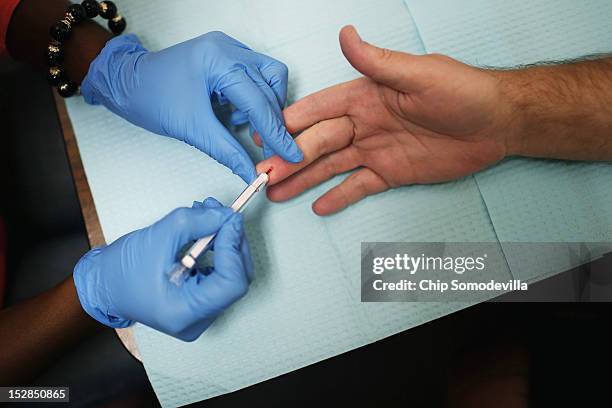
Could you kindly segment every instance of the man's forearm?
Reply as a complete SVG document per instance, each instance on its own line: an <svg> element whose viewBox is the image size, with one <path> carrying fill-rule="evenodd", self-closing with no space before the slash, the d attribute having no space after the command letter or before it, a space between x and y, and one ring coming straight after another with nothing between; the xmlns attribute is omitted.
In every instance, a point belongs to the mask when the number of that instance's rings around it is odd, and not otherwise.
<svg viewBox="0 0 612 408"><path fill-rule="evenodd" d="M33 378L70 347L74 345L87 334L102 326L89 317L82 309L75 289L72 276L60 285L34 298L4 310L0 311L0 385L23 385Z"/></svg>
<svg viewBox="0 0 612 408"><path fill-rule="evenodd" d="M25 61L46 72L47 67L44 59L45 51L50 42L49 28L55 23L63 19L69 2L65 0L22 0L16 9L11 20L7 34L7 47L10 54L13 58ZM71 36L64 45L64 61L62 65L68 77L79 85L87 73L90 64L111 37L111 33L89 19L74 27Z"/></svg>
<svg viewBox="0 0 612 408"><path fill-rule="evenodd" d="M510 103L513 118L508 137L508 155L515 155L576 160L612 160L612 57L552 66L540 66L517 70L498 72L503 97Z"/></svg>

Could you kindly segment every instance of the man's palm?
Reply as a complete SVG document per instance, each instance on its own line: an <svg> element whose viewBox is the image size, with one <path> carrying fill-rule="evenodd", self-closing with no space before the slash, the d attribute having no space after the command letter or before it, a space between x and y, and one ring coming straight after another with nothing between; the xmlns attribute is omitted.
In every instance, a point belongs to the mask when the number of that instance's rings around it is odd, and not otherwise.
<svg viewBox="0 0 612 408"><path fill-rule="evenodd" d="M317 214L324 215L338 211L368 195L406 184L440 182L460 178L495 163L505 155L505 145L502 138L508 111L499 101L498 79L490 73L439 55L416 56L379 49L361 41L351 27L341 32L341 44L345 54L353 66L364 73L366 77L329 88L304 98L285 110L285 120L290 133L303 131L297 140L305 156L305 161L294 166L275 157L257 165L262 172L271 169L271 184L280 183L268 189L269 198L276 201L286 200L338 174L360 168L316 201L312 208Z"/></svg>

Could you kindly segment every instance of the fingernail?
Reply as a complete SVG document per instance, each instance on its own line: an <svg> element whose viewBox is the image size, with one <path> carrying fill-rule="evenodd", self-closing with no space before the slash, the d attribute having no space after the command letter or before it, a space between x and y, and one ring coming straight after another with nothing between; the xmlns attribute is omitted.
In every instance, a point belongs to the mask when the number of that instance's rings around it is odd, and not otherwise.
<svg viewBox="0 0 612 408"><path fill-rule="evenodd" d="M361 37L358 32L356 27L352 25L348 25L343 28L348 28L352 30L359 41L363 42L363 41Z"/></svg>

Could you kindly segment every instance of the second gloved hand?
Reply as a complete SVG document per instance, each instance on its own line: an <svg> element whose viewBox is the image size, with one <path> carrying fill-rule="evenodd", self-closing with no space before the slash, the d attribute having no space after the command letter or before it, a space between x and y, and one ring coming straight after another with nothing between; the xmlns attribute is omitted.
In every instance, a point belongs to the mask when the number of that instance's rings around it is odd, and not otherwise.
<svg viewBox="0 0 612 408"><path fill-rule="evenodd" d="M105 325L116 328L129 326L136 321L186 341L192 341L199 337L220 313L245 294L253 277L253 268L240 214L234 214L230 208L223 207L215 200L210 198L201 203L196 203L193 208L179 208L149 227L125 235L108 246L93 249L83 256L75 268L73 276L81 305L89 315ZM186 243L217 232L214 244L214 266L208 275L199 274L189 277L179 288L169 281L167 274L176 262L176 254Z"/></svg>
<svg viewBox="0 0 612 408"><path fill-rule="evenodd" d="M276 153L289 162L301 162L303 155L285 128L281 111L285 103L287 88L287 67L278 61L253 51L243 44L220 32L212 32L157 52L148 52L134 35L123 35L109 41L98 57L93 61L81 87L81 91L87 103L103 105L115 113L136 125L158 134L177 138L205 152L249 183L256 177L254 165L245 150L216 117L211 104L212 95L216 95L221 103L228 101L238 109L233 118L237 122L248 121L263 139L265 157Z"/></svg>

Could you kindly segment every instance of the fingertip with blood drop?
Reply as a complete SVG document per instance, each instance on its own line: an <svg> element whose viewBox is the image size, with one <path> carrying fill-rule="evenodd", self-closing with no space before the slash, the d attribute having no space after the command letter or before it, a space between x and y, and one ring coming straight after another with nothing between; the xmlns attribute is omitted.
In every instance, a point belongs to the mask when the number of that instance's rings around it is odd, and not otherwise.
<svg viewBox="0 0 612 408"><path fill-rule="evenodd" d="M256 166L256 170L257 174L261 174L264 173L268 174L269 177L272 166L269 162L269 159L268 159L258 163ZM271 180L270 179L268 183L269 185Z"/></svg>
<svg viewBox="0 0 612 408"><path fill-rule="evenodd" d="M291 173L285 169L292 164L286 162L277 156L274 156L257 164L256 168L257 174L263 173L267 173L269 177L268 185L272 185L281 181L285 178Z"/></svg>

